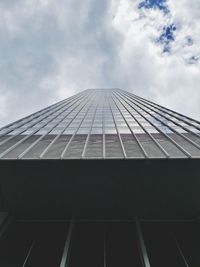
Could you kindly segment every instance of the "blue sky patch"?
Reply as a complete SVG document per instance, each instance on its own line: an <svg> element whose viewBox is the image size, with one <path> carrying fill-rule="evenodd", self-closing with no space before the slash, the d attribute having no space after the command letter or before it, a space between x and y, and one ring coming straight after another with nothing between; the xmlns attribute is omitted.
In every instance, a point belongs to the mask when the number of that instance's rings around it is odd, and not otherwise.
<svg viewBox="0 0 200 267"><path fill-rule="evenodd" d="M167 4L167 1L165 0L145 0L140 3L139 2L138 8L141 9L159 9L165 13L168 13L169 11Z"/></svg>
<svg viewBox="0 0 200 267"><path fill-rule="evenodd" d="M163 45L163 51L164 53L172 51L171 50L171 44L175 39L175 37L174 33L176 30L176 26L173 24L163 27L163 30L160 36L157 41L159 43Z"/></svg>
<svg viewBox="0 0 200 267"><path fill-rule="evenodd" d="M162 28L157 28L159 36L154 39L155 44L161 47L162 54L171 54L173 46L173 44L176 40L176 33L179 29L175 23L173 23L173 17L170 11L168 4L168 0L140 0L138 5L137 6L138 9L143 10L148 10L152 9L159 10L167 19L166 21L166 25L162 26ZM182 46L182 48L189 47L195 45L195 43L193 37L189 34L190 35L185 35ZM194 55L194 53L192 53L193 55L189 57L188 56L185 60L187 64L197 64L200 60L200 56L198 55ZM145 13L145 17L148 17L148 11L146 15ZM170 19L171 23L169 24L168 19Z"/></svg>

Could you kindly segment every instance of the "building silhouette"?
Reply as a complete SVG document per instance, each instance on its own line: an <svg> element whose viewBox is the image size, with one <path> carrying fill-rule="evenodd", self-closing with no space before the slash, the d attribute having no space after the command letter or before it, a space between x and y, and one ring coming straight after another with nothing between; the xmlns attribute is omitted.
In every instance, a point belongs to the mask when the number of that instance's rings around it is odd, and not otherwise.
<svg viewBox="0 0 200 267"><path fill-rule="evenodd" d="M0 202L1 213L0 252L0 266L55 266L146 266L199 266L200 257L197 252L200 239L199 234L200 196L199 192L200 122L121 89L89 89L10 124L0 129L0 160L1 174L0 183L1 187Z"/></svg>

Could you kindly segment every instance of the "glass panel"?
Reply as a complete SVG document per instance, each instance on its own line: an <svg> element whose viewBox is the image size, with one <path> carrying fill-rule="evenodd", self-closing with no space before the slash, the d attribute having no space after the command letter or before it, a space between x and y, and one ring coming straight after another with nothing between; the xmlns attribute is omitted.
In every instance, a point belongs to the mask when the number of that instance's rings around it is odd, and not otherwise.
<svg viewBox="0 0 200 267"><path fill-rule="evenodd" d="M83 151L83 150L87 136L88 135L75 135L68 148L64 156L64 158L81 158Z"/></svg>
<svg viewBox="0 0 200 267"><path fill-rule="evenodd" d="M87 146L85 157L91 158L95 158L102 157L103 155L103 153L102 148L103 150L102 137L104 136L97 134L93 135L90 135L90 136Z"/></svg>
<svg viewBox="0 0 200 267"><path fill-rule="evenodd" d="M164 154L161 150L156 144L148 135L144 134L138 134L136 135L139 141L146 152L149 158L150 157L157 157L161 158L166 156Z"/></svg>
<svg viewBox="0 0 200 267"><path fill-rule="evenodd" d="M142 157L143 159L144 155L136 140L132 134L121 134L121 138L124 146L124 148L126 152L127 157L141 158Z"/></svg>
<svg viewBox="0 0 200 267"><path fill-rule="evenodd" d="M106 157L111 157L115 158L119 157L123 157L123 154L120 142L118 136L119 135L110 134L106 134L105 137L105 143L106 153Z"/></svg>
<svg viewBox="0 0 200 267"><path fill-rule="evenodd" d="M34 146L34 147L26 153L23 157L24 158L34 159L39 158L40 155L44 150L50 143L55 137L55 135L48 135L44 137L35 145Z"/></svg>
<svg viewBox="0 0 200 267"><path fill-rule="evenodd" d="M45 154L43 158L60 158L61 155L64 149L71 137L71 135L61 135L56 141L56 142L52 144L52 145L48 150L46 154Z"/></svg>

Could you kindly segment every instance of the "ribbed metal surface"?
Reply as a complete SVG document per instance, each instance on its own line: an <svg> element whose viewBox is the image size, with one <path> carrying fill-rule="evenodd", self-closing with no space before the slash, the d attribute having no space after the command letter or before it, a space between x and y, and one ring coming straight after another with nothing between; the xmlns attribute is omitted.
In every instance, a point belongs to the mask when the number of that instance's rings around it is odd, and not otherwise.
<svg viewBox="0 0 200 267"><path fill-rule="evenodd" d="M119 89L89 89L78 94L6 126L0 129L0 159L40 159L55 158L59 159L80 158L159 158L200 157L200 122L187 117L144 99Z"/></svg>
<svg viewBox="0 0 200 267"><path fill-rule="evenodd" d="M44 222L40 221L34 222L16 222L11 224L0 239L0 266L7 267L15 266L30 267L63 267L67 266L72 267L82 266L113 267L129 266L146 267L193 267L200 266L199 246L200 242L199 231L199 224L194 222L147 222L139 220L119 220L107 221L79 220L56 222Z"/></svg>

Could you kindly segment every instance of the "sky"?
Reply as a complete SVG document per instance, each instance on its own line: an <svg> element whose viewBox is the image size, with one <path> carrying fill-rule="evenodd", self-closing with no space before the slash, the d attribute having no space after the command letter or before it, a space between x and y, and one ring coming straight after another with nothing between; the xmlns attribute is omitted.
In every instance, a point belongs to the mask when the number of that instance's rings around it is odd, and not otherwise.
<svg viewBox="0 0 200 267"><path fill-rule="evenodd" d="M200 1L194 0L100 0L0 0L0 127L81 91L88 88L120 88L129 91L194 118L200 120Z"/></svg>

